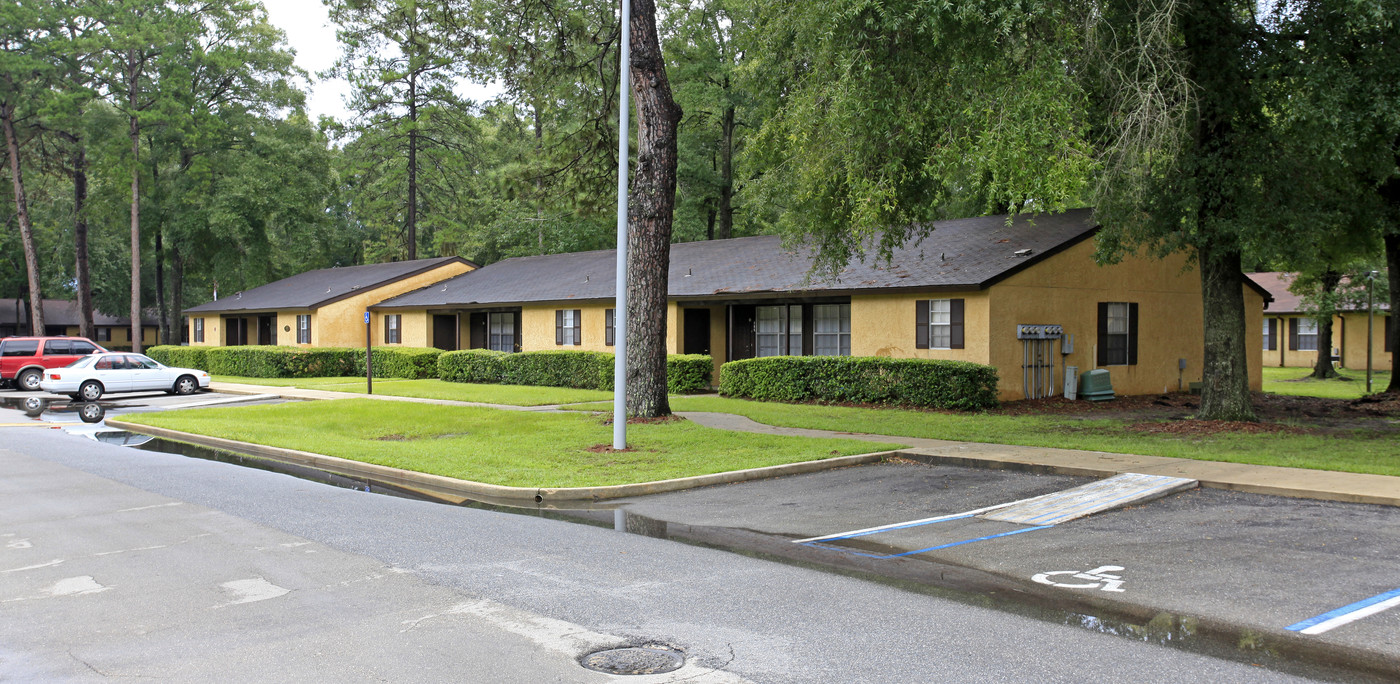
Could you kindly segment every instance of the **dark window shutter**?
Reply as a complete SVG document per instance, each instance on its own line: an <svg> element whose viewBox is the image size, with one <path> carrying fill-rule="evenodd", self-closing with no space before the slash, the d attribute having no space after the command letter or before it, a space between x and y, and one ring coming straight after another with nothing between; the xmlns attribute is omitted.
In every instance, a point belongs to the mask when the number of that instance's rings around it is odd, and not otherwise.
<svg viewBox="0 0 1400 684"><path fill-rule="evenodd" d="M1097 322L1096 326L1097 344L1097 354L1096 363L1099 367L1108 365L1107 361L1108 317L1108 303L1104 302L1097 303Z"/></svg>
<svg viewBox="0 0 1400 684"><path fill-rule="evenodd" d="M512 338L511 345L513 352L520 352L522 349L522 341L523 337L522 326L522 311L514 311L513 315Z"/></svg>
<svg viewBox="0 0 1400 684"><path fill-rule="evenodd" d="M573 344L577 346L581 345L581 310L575 309L573 312Z"/></svg>
<svg viewBox="0 0 1400 684"><path fill-rule="evenodd" d="M389 322L390 316L386 315L381 317L382 326L384 333L384 343L386 344L394 342L391 337Z"/></svg>
<svg viewBox="0 0 1400 684"><path fill-rule="evenodd" d="M965 349L964 336L964 318L965 300L960 298L950 300L950 349Z"/></svg>
<svg viewBox="0 0 1400 684"><path fill-rule="evenodd" d="M605 345L610 346L615 346L615 309L607 309L605 312Z"/></svg>
<svg viewBox="0 0 1400 684"><path fill-rule="evenodd" d="M1138 303L1128 303L1128 329L1127 352L1127 361L1128 365L1136 365L1138 360L1138 331L1139 307Z"/></svg>
<svg viewBox="0 0 1400 684"><path fill-rule="evenodd" d="M929 312L930 300L916 300L916 338L915 347L918 349L929 349Z"/></svg>
<svg viewBox="0 0 1400 684"><path fill-rule="evenodd" d="M1383 348L1384 352L1392 352L1394 343L1394 334L1395 320L1392 315L1387 315L1382 319L1383 325L1383 337L1384 341Z"/></svg>
<svg viewBox="0 0 1400 684"><path fill-rule="evenodd" d="M1270 351L1276 350L1278 342L1277 335L1277 327L1278 319L1274 318L1269 318L1265 321L1268 332L1268 339L1269 343L1266 349Z"/></svg>
<svg viewBox="0 0 1400 684"><path fill-rule="evenodd" d="M556 345L563 345L563 328L564 314L563 310L556 310Z"/></svg>
<svg viewBox="0 0 1400 684"><path fill-rule="evenodd" d="M1299 319L1295 318L1289 318L1289 342L1288 349L1292 351L1297 351L1299 347Z"/></svg>

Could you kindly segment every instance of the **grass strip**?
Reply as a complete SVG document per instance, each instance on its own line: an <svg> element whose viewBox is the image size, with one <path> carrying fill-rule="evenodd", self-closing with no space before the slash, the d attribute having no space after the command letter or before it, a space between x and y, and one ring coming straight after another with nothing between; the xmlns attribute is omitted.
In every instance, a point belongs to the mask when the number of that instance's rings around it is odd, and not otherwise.
<svg viewBox="0 0 1400 684"><path fill-rule="evenodd" d="M1317 380L1310 377L1312 368L1280 367L1265 367L1262 372L1263 384L1263 391L1275 394L1342 399L1356 399L1366 394L1366 373L1364 369L1360 370L1345 369L1339 371L1339 377L1325 380ZM1384 371L1372 371L1373 392L1383 392L1389 385L1391 373Z"/></svg>
<svg viewBox="0 0 1400 684"><path fill-rule="evenodd" d="M448 382L436 379L409 380L405 379L375 378L374 383L374 394L382 395L522 406L537 406L607 400L613 393L604 391L553 387ZM366 394L366 382L364 378L350 377L305 378L251 378L228 376L214 376L213 381L221 382Z"/></svg>
<svg viewBox="0 0 1400 684"><path fill-rule="evenodd" d="M1122 420L1091 420L1052 416L1009 416L981 413L945 413L886 408L865 408L765 402L710 396L698 397L673 397L669 403L674 411L700 411L739 414L766 425L882 435L1111 452L1240 463L1400 476L1400 448L1393 434L1360 430L1322 434L1266 433L1223 433L1200 435L1145 433L1129 429L1134 423ZM597 404L569 408L597 410Z"/></svg>
<svg viewBox="0 0 1400 684"><path fill-rule="evenodd" d="M242 407L195 409L123 416L123 420L181 431L298 450L490 484L529 487L579 487L639 483L895 449L900 445L847 440L763 435L718 430L683 421L628 425L629 452L591 452L590 447L611 444L612 428L593 415L577 413L526 413L475 407L431 406L401 402L350 399Z"/></svg>

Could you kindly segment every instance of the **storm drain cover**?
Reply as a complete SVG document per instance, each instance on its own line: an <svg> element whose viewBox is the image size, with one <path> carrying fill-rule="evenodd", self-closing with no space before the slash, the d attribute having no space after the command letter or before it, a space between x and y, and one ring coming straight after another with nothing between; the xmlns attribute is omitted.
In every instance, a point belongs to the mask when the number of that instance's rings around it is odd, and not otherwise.
<svg viewBox="0 0 1400 684"><path fill-rule="evenodd" d="M649 644L645 646L617 648L600 651L585 656L580 663L591 670L617 675L643 675L667 673L681 668L684 664L684 654L678 650L668 646L659 644Z"/></svg>

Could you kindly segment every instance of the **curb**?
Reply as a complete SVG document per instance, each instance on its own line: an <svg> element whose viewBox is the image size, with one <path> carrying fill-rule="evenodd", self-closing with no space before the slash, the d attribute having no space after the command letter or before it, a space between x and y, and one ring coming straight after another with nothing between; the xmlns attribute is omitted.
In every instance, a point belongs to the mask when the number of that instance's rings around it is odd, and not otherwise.
<svg viewBox="0 0 1400 684"><path fill-rule="evenodd" d="M1084 459L1073 463L1056 463L1002 453L994 455L956 454L943 453L941 449L899 449L893 455L932 465L949 465L990 469L1007 469L1039 473L1103 478L1128 473L1184 477L1197 480L1200 486L1249 493L1295 498L1400 507L1400 477L1335 471L1322 471L1223 462L1092 452L1099 464ZM1305 472L1309 485L1293 485L1284 481L1269 483L1269 478L1258 477L1259 469L1271 471L1293 471L1286 474L1294 478Z"/></svg>
<svg viewBox="0 0 1400 684"><path fill-rule="evenodd" d="M878 452L651 482L590 487L558 488L511 487L470 481L296 450L255 444L108 419L105 424L111 427L181 442L311 467L343 475L368 478L384 483L424 489L456 496L501 502L510 505L544 505L567 502L583 503L670 492L693 488L815 472L883 461L897 452Z"/></svg>

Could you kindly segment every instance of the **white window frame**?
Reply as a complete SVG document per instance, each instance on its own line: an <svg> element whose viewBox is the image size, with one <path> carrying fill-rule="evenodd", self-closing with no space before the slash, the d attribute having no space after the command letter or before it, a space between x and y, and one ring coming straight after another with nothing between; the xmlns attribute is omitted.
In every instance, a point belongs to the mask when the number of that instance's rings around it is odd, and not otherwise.
<svg viewBox="0 0 1400 684"><path fill-rule="evenodd" d="M311 344L311 314L297 315L297 344Z"/></svg>
<svg viewBox="0 0 1400 684"><path fill-rule="evenodd" d="M487 347L493 351L514 352L515 332L514 328L515 314L511 312L489 312L487 316Z"/></svg>
<svg viewBox="0 0 1400 684"><path fill-rule="evenodd" d="M951 342L952 321L951 316L951 299L930 299L929 304L929 349L948 350L952 349Z"/></svg>
<svg viewBox="0 0 1400 684"><path fill-rule="evenodd" d="M401 327L401 314L385 315L385 325L386 331L385 344L401 344L402 340Z"/></svg>
<svg viewBox="0 0 1400 684"><path fill-rule="evenodd" d="M1318 335L1318 323L1316 319L1304 317L1298 319L1297 331L1298 342L1297 346L1299 351L1318 351L1319 347Z"/></svg>
<svg viewBox="0 0 1400 684"><path fill-rule="evenodd" d="M582 340L575 340L574 335L576 323L574 316L575 309L564 309L562 316L562 340L561 344L564 346L576 346Z"/></svg>
<svg viewBox="0 0 1400 684"><path fill-rule="evenodd" d="M818 304L813 306L813 356L851 356L851 337L850 304ZM834 312L835 316L830 315Z"/></svg>

